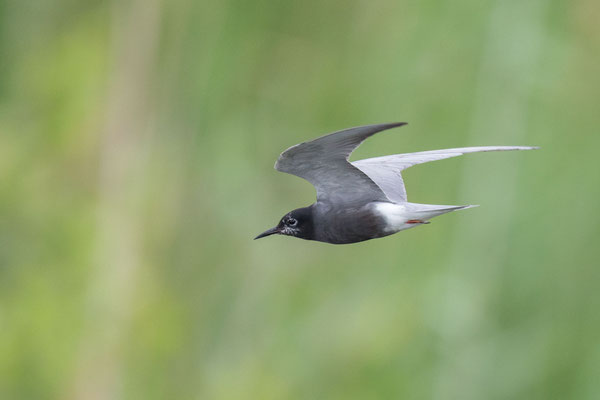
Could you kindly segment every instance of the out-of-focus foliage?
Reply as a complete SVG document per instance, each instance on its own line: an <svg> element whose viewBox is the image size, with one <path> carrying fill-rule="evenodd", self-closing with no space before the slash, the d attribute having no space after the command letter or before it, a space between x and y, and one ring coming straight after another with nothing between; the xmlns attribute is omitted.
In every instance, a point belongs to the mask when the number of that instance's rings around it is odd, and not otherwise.
<svg viewBox="0 0 600 400"><path fill-rule="evenodd" d="M593 0L333 1L93 0L5 1L0 1L0 398L5 399L551 399L597 399L600 392L600 247L600 167L597 154L600 147L600 7ZM344 247L278 237L252 242L254 235L274 224L286 211L312 203L315 192L307 182L271 169L279 152L296 143L345 127L401 120L411 125L378 135L364 144L353 158L450 147L489 145L540 145L541 151L473 155L420 166L404 174L411 201L441 204L482 204L479 208L436 218L432 224L379 240Z"/></svg>

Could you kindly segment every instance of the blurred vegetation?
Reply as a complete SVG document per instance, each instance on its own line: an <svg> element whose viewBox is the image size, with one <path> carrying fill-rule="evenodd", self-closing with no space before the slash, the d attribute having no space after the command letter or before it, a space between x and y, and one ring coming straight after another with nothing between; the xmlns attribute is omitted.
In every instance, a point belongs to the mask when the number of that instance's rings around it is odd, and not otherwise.
<svg viewBox="0 0 600 400"><path fill-rule="evenodd" d="M600 9L593 0L327 1L54 0L0 2L0 399L597 399L600 392L600 271L599 163ZM312 203L315 192L307 182L272 170L277 155L285 148L324 133L358 125L401 120L411 124L366 141L353 158L450 147L489 145L540 145L541 151L474 155L419 166L404 174L411 201L439 204L482 204L480 208L441 217L430 225L378 240L343 247L278 237L252 242L254 235L273 225L286 211Z"/></svg>

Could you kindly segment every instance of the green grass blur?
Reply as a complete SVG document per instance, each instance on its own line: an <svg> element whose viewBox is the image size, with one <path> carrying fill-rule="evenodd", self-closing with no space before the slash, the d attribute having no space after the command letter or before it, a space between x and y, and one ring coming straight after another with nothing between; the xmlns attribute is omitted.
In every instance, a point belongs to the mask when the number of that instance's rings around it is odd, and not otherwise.
<svg viewBox="0 0 600 400"><path fill-rule="evenodd" d="M91 0L0 1L0 399L597 399L600 395L600 220L598 204L600 196L600 32L598 3L591 0L333 1ZM491 145L539 145L540 151L478 154L423 165L406 171L405 178L411 201L438 204L481 204L479 208L438 217L432 224L378 240L340 247L276 236L255 242L251 239L292 209L312 203L315 191L307 182L271 169L278 154L295 143L350 126L405 120L409 125L370 138L352 158L452 147Z"/></svg>

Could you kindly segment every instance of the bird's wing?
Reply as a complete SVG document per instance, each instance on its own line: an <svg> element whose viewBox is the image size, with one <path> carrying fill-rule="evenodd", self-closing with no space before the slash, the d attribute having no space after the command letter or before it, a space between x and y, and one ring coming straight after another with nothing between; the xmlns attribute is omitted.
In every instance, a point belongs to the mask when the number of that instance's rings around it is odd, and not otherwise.
<svg viewBox="0 0 600 400"><path fill-rule="evenodd" d="M383 191L392 202L403 202L407 201L407 197L406 192L401 174L401 171L414 165L432 161L455 157L469 153L495 151L524 150L528 150L537 149L537 147L515 146L487 146L483 147L472 147L438 150L384 156L356 161L351 163L362 171L374 181Z"/></svg>
<svg viewBox="0 0 600 400"><path fill-rule="evenodd" d="M351 128L326 135L311 141L302 143L289 148L280 155L275 165L276 170L292 174L308 180L316 189L318 201L340 204L357 203L375 201L389 201L381 188L359 169L354 166L347 160L351 153L367 138L378 132L406 124L404 123L388 123Z"/></svg>

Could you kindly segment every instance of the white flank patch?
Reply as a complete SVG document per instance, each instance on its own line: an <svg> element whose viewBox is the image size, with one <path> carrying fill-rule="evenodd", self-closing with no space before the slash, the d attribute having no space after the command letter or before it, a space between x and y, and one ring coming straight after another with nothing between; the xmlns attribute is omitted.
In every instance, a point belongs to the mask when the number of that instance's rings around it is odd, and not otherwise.
<svg viewBox="0 0 600 400"><path fill-rule="evenodd" d="M407 209L404 205L384 202L376 202L374 206L375 211L383 217L386 223L385 231L390 232L395 232L420 225L421 224L407 224L406 222L411 219Z"/></svg>

